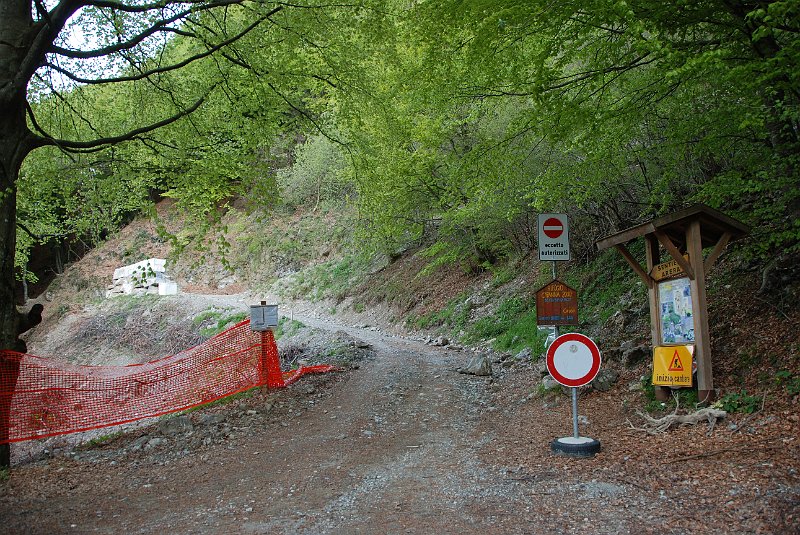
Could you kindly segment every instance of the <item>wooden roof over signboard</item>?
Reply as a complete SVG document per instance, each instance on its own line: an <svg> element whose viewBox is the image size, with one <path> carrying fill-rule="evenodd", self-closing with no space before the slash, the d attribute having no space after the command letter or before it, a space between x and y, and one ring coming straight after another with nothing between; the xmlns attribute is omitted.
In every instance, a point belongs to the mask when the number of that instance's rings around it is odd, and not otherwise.
<svg viewBox="0 0 800 535"><path fill-rule="evenodd" d="M743 237L748 234L750 230L748 226L704 204L696 204L689 207L646 222L599 239L595 244L600 251L658 231L665 233L680 250L686 250L686 231L690 223L699 220L701 227L702 248L715 246L726 232L730 235L730 241Z"/></svg>

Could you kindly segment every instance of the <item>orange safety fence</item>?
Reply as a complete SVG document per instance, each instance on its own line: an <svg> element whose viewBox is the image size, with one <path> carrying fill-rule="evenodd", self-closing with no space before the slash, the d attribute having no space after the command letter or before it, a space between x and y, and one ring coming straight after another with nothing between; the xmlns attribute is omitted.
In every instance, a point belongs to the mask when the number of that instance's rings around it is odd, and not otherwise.
<svg viewBox="0 0 800 535"><path fill-rule="evenodd" d="M0 351L0 444L46 437L111 426L183 410L216 400L258 386L282 387L292 383L307 373L323 373L336 369L327 365L307 366L281 373L277 348L272 331L253 332L246 320L202 344L165 358L147 363L124 366L82 366L9 351Z"/></svg>

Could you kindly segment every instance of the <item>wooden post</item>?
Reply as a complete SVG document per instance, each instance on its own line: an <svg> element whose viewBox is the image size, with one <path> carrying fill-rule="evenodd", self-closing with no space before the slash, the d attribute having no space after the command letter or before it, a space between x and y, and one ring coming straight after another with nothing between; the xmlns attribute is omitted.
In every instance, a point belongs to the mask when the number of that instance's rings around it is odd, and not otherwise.
<svg viewBox="0 0 800 535"><path fill-rule="evenodd" d="M648 295L651 329L651 343L653 348L661 344L662 333L661 332L661 324L658 295L658 286L657 282L651 279L648 289ZM652 272L654 266L660 263L660 256L659 241L653 234L645 235L646 264L648 274ZM668 387L660 386L654 386L655 400L663 402L669 400L671 396L671 391Z"/></svg>
<svg viewBox="0 0 800 535"><path fill-rule="evenodd" d="M648 287L648 296L651 325L651 339L653 347L661 344L661 331L660 312L658 309L658 287L655 281L651 281ZM646 259L647 273L651 273L654 266L660 263L660 254L658 241L651 235L645 236Z"/></svg>
<svg viewBox="0 0 800 535"><path fill-rule="evenodd" d="M689 257L695 276L690 281L690 285L695 341L694 357L697 363L698 398L700 402L714 402L715 392L713 384L712 361L711 355L707 306L704 261L702 251L701 227L698 219L690 222L686 232L686 240Z"/></svg>

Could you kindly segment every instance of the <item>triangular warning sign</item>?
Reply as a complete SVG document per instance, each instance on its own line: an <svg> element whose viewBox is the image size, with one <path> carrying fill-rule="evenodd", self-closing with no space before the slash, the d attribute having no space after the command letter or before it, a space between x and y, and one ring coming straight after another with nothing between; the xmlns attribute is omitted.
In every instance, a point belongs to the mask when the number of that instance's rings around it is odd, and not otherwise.
<svg viewBox="0 0 800 535"><path fill-rule="evenodd" d="M670 371L683 371L684 369L682 362L680 358L678 350L676 349L672 358L671 363L668 369Z"/></svg>

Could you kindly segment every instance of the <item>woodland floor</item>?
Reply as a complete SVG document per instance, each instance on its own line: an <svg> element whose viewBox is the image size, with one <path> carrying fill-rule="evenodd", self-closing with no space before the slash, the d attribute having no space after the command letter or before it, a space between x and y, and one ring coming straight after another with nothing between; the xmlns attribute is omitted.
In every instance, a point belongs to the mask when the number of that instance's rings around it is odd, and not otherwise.
<svg viewBox="0 0 800 535"><path fill-rule="evenodd" d="M382 330L339 325L298 311L296 317L309 325L334 331L343 330L373 345L374 357L343 373L306 377L291 387L196 411L184 417L192 426L174 429L159 423L132 429L105 443L17 461L8 480L0 483L0 523L6 533L268 533L282 534L425 533L800 533L800 422L795 405L778 405L749 416L734 415L710 429L704 423L654 436L630 428L642 422L634 412L643 406L641 391L629 388L638 377L626 371L611 393L592 392L580 398L580 412L589 421L581 426L581 434L601 440L603 450L593 459L566 458L550 453L549 441L572 433L569 397L532 395L540 379L528 363L496 368L493 379L459 374L470 353L440 348Z"/></svg>

